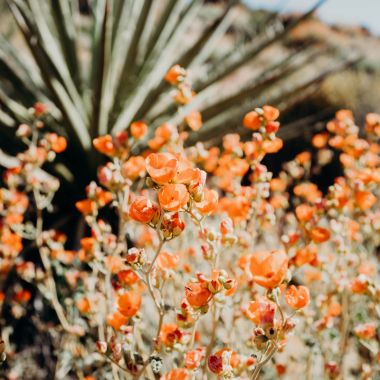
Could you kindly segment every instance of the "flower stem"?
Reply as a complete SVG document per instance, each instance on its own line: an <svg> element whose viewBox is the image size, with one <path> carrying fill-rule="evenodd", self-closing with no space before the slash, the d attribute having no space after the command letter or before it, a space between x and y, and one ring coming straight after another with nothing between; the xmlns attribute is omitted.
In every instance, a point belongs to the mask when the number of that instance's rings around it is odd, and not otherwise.
<svg viewBox="0 0 380 380"><path fill-rule="evenodd" d="M38 205L38 194L34 193L37 208L36 231L36 244L38 248L43 266L47 277L46 285L47 285L49 291L50 299L52 305L55 311L59 321L62 327L66 332L71 333L78 334L79 330L70 324L67 319L63 308L61 304L58 299L57 291L53 273L49 259L47 255L42 246L43 242L42 238L43 226L42 209Z"/></svg>
<svg viewBox="0 0 380 380"><path fill-rule="evenodd" d="M255 369L252 374L251 379L252 380L257 380L261 371L261 370L266 363L268 363L276 352L277 350L277 346L275 342L271 341L270 345L266 353L260 362L257 364Z"/></svg>

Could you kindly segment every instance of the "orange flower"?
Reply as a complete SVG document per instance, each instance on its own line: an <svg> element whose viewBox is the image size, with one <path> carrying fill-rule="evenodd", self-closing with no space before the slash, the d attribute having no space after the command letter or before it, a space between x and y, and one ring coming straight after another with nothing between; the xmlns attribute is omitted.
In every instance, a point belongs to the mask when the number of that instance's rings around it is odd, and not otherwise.
<svg viewBox="0 0 380 380"><path fill-rule="evenodd" d="M285 374L287 369L286 365L281 363L277 363L276 365L276 369L277 375L281 377L281 376Z"/></svg>
<svg viewBox="0 0 380 380"><path fill-rule="evenodd" d="M232 220L229 218L224 218L220 223L220 231L222 235L232 234L233 232L233 227Z"/></svg>
<svg viewBox="0 0 380 380"><path fill-rule="evenodd" d="M238 367L240 363L240 359L238 354L235 352L227 348L223 348L214 354L209 356L208 361L208 367L210 371L216 374L220 374L224 369L224 364L233 368L234 368ZM225 363L225 357L226 359L229 355L229 358L228 363Z"/></svg>
<svg viewBox="0 0 380 380"><path fill-rule="evenodd" d="M118 307L118 311L122 314L127 317L132 317L137 314L138 310L140 309L141 303L141 296L138 294L130 291L126 291L126 292L119 296L117 301Z"/></svg>
<svg viewBox="0 0 380 380"><path fill-rule="evenodd" d="M270 188L272 191L276 191L283 192L286 190L286 181L282 180L284 179L276 178L272 178L270 182Z"/></svg>
<svg viewBox="0 0 380 380"><path fill-rule="evenodd" d="M182 170L180 168L179 170L176 177L175 178L175 182L187 185L190 193L194 193L195 192L199 189L203 188L206 178L206 174L204 171L197 168L196 168L187 167Z"/></svg>
<svg viewBox="0 0 380 380"><path fill-rule="evenodd" d="M13 297L15 301L19 302L20 303L26 303L30 300L32 295L31 295L30 291L23 289L16 292Z"/></svg>
<svg viewBox="0 0 380 380"><path fill-rule="evenodd" d="M375 195L374 195L369 191L359 191L355 192L355 200L359 208L363 211L365 211L369 209L376 203L377 199Z"/></svg>
<svg viewBox="0 0 380 380"><path fill-rule="evenodd" d="M200 347L198 348L187 352L185 356L185 362L186 368L191 370L199 368L201 362L205 356L205 347Z"/></svg>
<svg viewBox="0 0 380 380"><path fill-rule="evenodd" d="M240 141L240 135L235 133L236 134L228 134L223 137L223 147L225 151L230 152L238 152L241 150L242 144Z"/></svg>
<svg viewBox="0 0 380 380"><path fill-rule="evenodd" d="M262 297L257 300L249 302L248 306L243 310L244 314L250 319L257 325L273 325L274 321L275 314L277 307L275 303L271 301L264 297Z"/></svg>
<svg viewBox="0 0 380 380"><path fill-rule="evenodd" d="M160 380L188 380L191 378L190 377L186 370L182 368L175 368L160 377Z"/></svg>
<svg viewBox="0 0 380 380"><path fill-rule="evenodd" d="M120 328L128 322L128 317L123 315L123 314L118 311L115 311L115 312L108 315L107 318L107 323L116 330L120 330Z"/></svg>
<svg viewBox="0 0 380 380"><path fill-rule="evenodd" d="M92 251L96 242L95 238L91 237L85 237L80 240L81 248L86 251Z"/></svg>
<svg viewBox="0 0 380 380"><path fill-rule="evenodd" d="M107 270L113 274L115 274L119 272L123 264L123 261L121 257L119 256L106 256L104 259L104 260Z"/></svg>
<svg viewBox="0 0 380 380"><path fill-rule="evenodd" d="M173 98L176 103L183 105L188 104L192 98L196 95L194 91L192 91L190 87L186 84L179 84Z"/></svg>
<svg viewBox="0 0 380 380"><path fill-rule="evenodd" d="M249 129L256 130L257 130L260 128L261 124L260 118L258 113L255 111L251 111L244 116L243 122L243 126Z"/></svg>
<svg viewBox="0 0 380 380"><path fill-rule="evenodd" d="M296 161L301 165L305 165L311 161L311 153L306 151L298 154L297 155L295 158Z"/></svg>
<svg viewBox="0 0 380 380"><path fill-rule="evenodd" d="M166 142L167 141L163 139L158 137L154 137L154 138L149 140L148 143L149 148L154 151L156 151L160 149Z"/></svg>
<svg viewBox="0 0 380 380"><path fill-rule="evenodd" d="M296 215L299 221L304 222L305 222L309 221L312 217L314 213L314 209L312 207L305 204L300 204L302 205L297 206L295 210Z"/></svg>
<svg viewBox="0 0 380 380"><path fill-rule="evenodd" d="M112 192L106 191L99 187L96 187L95 192L91 197L96 200L86 199L82 200L75 203L76 208L83 214L85 215L93 213L96 209L96 205L103 207L112 201L113 197ZM92 192L90 185L87 189L87 193Z"/></svg>
<svg viewBox="0 0 380 380"><path fill-rule="evenodd" d="M158 211L158 205L152 202L144 196L139 196L131 203L129 210L129 216L134 220L143 223L150 223L157 213Z"/></svg>
<svg viewBox="0 0 380 380"><path fill-rule="evenodd" d="M340 304L336 302L332 302L329 306L327 314L328 316L335 317L339 316L342 312L342 308Z"/></svg>
<svg viewBox="0 0 380 380"><path fill-rule="evenodd" d="M158 198L161 206L164 210L169 211L178 211L187 204L189 198L189 194L185 185L181 184L169 184L162 187L158 193Z"/></svg>
<svg viewBox="0 0 380 380"><path fill-rule="evenodd" d="M47 105L41 102L36 102L33 106L34 111L34 115L37 117L39 117L44 114L47 110L48 109Z"/></svg>
<svg viewBox="0 0 380 380"><path fill-rule="evenodd" d="M277 209L286 208L288 204L288 199L286 195L280 194L275 194L273 195L272 195L269 201L271 205L274 209Z"/></svg>
<svg viewBox="0 0 380 380"><path fill-rule="evenodd" d="M200 308L206 306L211 299L213 294L211 292L208 288L207 283L203 282L202 283L198 282L189 282L185 287L185 295L186 299L190 305L194 308Z"/></svg>
<svg viewBox="0 0 380 380"><path fill-rule="evenodd" d="M204 190L204 197L202 201L197 203L196 204L197 209L199 210L201 214L206 215L213 213L216 209L218 205L218 194L215 190L211 190L206 188Z"/></svg>
<svg viewBox="0 0 380 380"><path fill-rule="evenodd" d="M373 276L376 272L376 268L374 264L370 262L366 261L359 266L358 271L360 274L368 276Z"/></svg>
<svg viewBox="0 0 380 380"><path fill-rule="evenodd" d="M177 64L173 66L172 66L166 74L164 79L172 85L176 85L180 79L186 75L186 70L179 65Z"/></svg>
<svg viewBox="0 0 380 380"><path fill-rule="evenodd" d="M253 280L259 285L268 289L271 289L281 284L285 277L288 267L288 258L286 254L282 251L274 251L270 252L267 251L263 252L256 252L251 255L250 260L250 271L253 277Z"/></svg>
<svg viewBox="0 0 380 380"><path fill-rule="evenodd" d="M249 169L249 165L247 161L243 159L235 158L230 161L229 169L233 175L240 177L244 176L248 171Z"/></svg>
<svg viewBox="0 0 380 380"><path fill-rule="evenodd" d="M288 305L294 309L299 309L304 307L309 303L310 299L310 295L309 290L308 288L304 286L300 286L296 287L295 285L290 285L286 291L285 298Z"/></svg>
<svg viewBox="0 0 380 380"><path fill-rule="evenodd" d="M327 241L330 237L330 233L327 229L320 227L316 227L311 230L310 235L311 239L316 243L322 243Z"/></svg>
<svg viewBox="0 0 380 380"><path fill-rule="evenodd" d="M283 146L283 142L282 139L276 137L274 140L265 140L263 143L263 150L267 153L276 153L280 150L281 150Z"/></svg>
<svg viewBox="0 0 380 380"><path fill-rule="evenodd" d="M235 222L244 220L248 217L251 205L249 201L246 197L242 196L236 196L238 197L231 198L223 197L219 202L219 207L221 211L226 212L231 219Z"/></svg>
<svg viewBox="0 0 380 380"><path fill-rule="evenodd" d="M366 115L366 131L369 133L373 133L379 137L380 137L380 114L370 113Z"/></svg>
<svg viewBox="0 0 380 380"><path fill-rule="evenodd" d="M177 173L178 165L178 161L175 156L169 153L152 153L145 159L146 165L146 169L148 173L155 182L162 185L170 182L174 178Z"/></svg>
<svg viewBox="0 0 380 380"><path fill-rule="evenodd" d="M137 122L133 122L130 127L130 132L132 136L133 137L137 140L143 138L146 134L148 130L148 126L142 121L135 121Z"/></svg>
<svg viewBox="0 0 380 380"><path fill-rule="evenodd" d="M83 314L86 314L90 312L91 308L89 300L86 298L85 297L78 299L76 302L76 306L79 311Z"/></svg>
<svg viewBox="0 0 380 380"><path fill-rule="evenodd" d="M176 324L163 324L160 331L159 338L159 342L164 345L170 347L179 342L181 339L183 335L181 331Z"/></svg>
<svg viewBox="0 0 380 380"><path fill-rule="evenodd" d="M351 110L343 109L342 110L338 110L335 115L337 120L340 121L346 122L348 121L352 121L354 120L352 111Z"/></svg>
<svg viewBox="0 0 380 380"><path fill-rule="evenodd" d="M357 336L362 339L370 339L376 336L376 329L373 323L364 323L364 324L360 324L355 327L354 331Z"/></svg>
<svg viewBox="0 0 380 380"><path fill-rule="evenodd" d="M328 134L326 133L321 133L314 135L312 139L312 145L316 148L321 149L319 148L324 148L327 144L328 138Z"/></svg>
<svg viewBox="0 0 380 380"><path fill-rule="evenodd" d="M10 229L6 228L1 229L1 226L0 229L0 250L4 257L5 256L14 256L18 254L22 249L23 248L22 239L19 235L10 231Z"/></svg>
<svg viewBox="0 0 380 380"><path fill-rule="evenodd" d="M163 270L173 270L177 267L179 260L179 256L177 255L173 255L167 252L161 252L157 258L156 262L159 268Z"/></svg>
<svg viewBox="0 0 380 380"><path fill-rule="evenodd" d="M231 186L231 181L233 181L234 177L241 177L245 175L249 170L249 166L248 162L244 159L238 158L231 154L225 154L220 158L219 163L219 167L215 170L214 174L220 177L221 179L218 185L222 188L227 188ZM226 186L221 183L222 181L226 182Z"/></svg>
<svg viewBox="0 0 380 380"><path fill-rule="evenodd" d="M67 265L72 263L76 257L77 256L77 252L76 251L68 250L64 250L58 249L60 250L52 250L51 253L51 258L56 259Z"/></svg>
<svg viewBox="0 0 380 380"><path fill-rule="evenodd" d="M276 121L270 121L266 123L265 128L265 129L268 134L275 133L277 132L280 126L280 123Z"/></svg>
<svg viewBox="0 0 380 380"><path fill-rule="evenodd" d="M96 203L93 201L89 199L84 199L86 200L79 201L75 203L76 208L83 214L85 215L90 214L94 211L96 207Z"/></svg>
<svg viewBox="0 0 380 380"><path fill-rule="evenodd" d="M364 278L361 277L363 276L361 276L354 278L350 283L350 287L352 292L356 294L362 294L366 292L368 288L368 281Z"/></svg>
<svg viewBox="0 0 380 380"><path fill-rule="evenodd" d="M118 272L117 275L118 278L121 283L127 285L132 285L136 283L139 279L138 275L131 269L126 269Z"/></svg>
<svg viewBox="0 0 380 380"><path fill-rule="evenodd" d="M318 188L315 184L311 183L303 183L294 187L294 194L299 197L304 197L307 201L312 202L314 202L319 199L322 195Z"/></svg>
<svg viewBox="0 0 380 380"><path fill-rule="evenodd" d="M97 187L95 193L95 199L98 206L103 207L109 203L113 200L113 195L111 192L105 191L99 187Z"/></svg>
<svg viewBox="0 0 380 380"><path fill-rule="evenodd" d="M339 149L343 148L344 142L344 138L341 136L337 135L329 139L329 145L334 148Z"/></svg>
<svg viewBox="0 0 380 380"><path fill-rule="evenodd" d="M359 231L361 226L360 225L357 221L353 220L349 220L347 224L348 224L347 229L349 233L350 238L354 240L356 240L357 239L357 235Z"/></svg>
<svg viewBox="0 0 380 380"><path fill-rule="evenodd" d="M131 156L128 161L124 163L121 169L121 172L123 176L132 180L132 181L144 176L146 171L145 166L145 160L143 157L139 156Z"/></svg>
<svg viewBox="0 0 380 380"><path fill-rule="evenodd" d="M341 153L343 154L340 154L339 159L342 165L347 168L352 168L355 164L355 158L345 153Z"/></svg>
<svg viewBox="0 0 380 380"><path fill-rule="evenodd" d="M268 105L264 105L263 108L263 114L264 118L268 121L274 121L279 118L280 113L278 109L274 107Z"/></svg>
<svg viewBox="0 0 380 380"><path fill-rule="evenodd" d="M312 282L319 281L321 278L322 274L320 270L314 268L310 268L304 271L304 276L307 282Z"/></svg>
<svg viewBox="0 0 380 380"><path fill-rule="evenodd" d="M167 123L163 123L157 128L155 132L155 136L159 138L166 140L164 141L170 140L170 139L174 133L175 134L177 130L176 126L172 125L174 124Z"/></svg>
<svg viewBox="0 0 380 380"><path fill-rule="evenodd" d="M311 245L309 244L304 247L297 250L294 260L297 266L301 266L305 264L316 265L318 261L317 262L318 258L317 255L318 251L317 247L315 245Z"/></svg>
<svg viewBox="0 0 380 380"><path fill-rule="evenodd" d="M195 111L191 111L185 118L185 120L190 129L194 131L198 131L202 126L202 117L200 112L193 110Z"/></svg>
<svg viewBox="0 0 380 380"><path fill-rule="evenodd" d="M65 151L65 150L67 146L67 142L65 138L61 136L59 136L55 133L48 133L46 136L47 141L48 141L51 146L52 150L57 153L61 153L61 152Z"/></svg>
<svg viewBox="0 0 380 380"><path fill-rule="evenodd" d="M207 172L211 173L212 172L216 169L217 166L220 153L220 152L219 148L215 147L211 147L207 153L207 156L203 162L204 168Z"/></svg>
<svg viewBox="0 0 380 380"><path fill-rule="evenodd" d="M105 135L94 139L93 142L94 147L101 153L110 156L114 155L116 151L113 141L112 136L110 135Z"/></svg>
<svg viewBox="0 0 380 380"><path fill-rule="evenodd" d="M148 143L149 148L153 150L157 150L164 145L167 141L171 140L174 136L178 135L178 131L174 125L168 123L164 123L157 128L155 132L155 137L151 140Z"/></svg>

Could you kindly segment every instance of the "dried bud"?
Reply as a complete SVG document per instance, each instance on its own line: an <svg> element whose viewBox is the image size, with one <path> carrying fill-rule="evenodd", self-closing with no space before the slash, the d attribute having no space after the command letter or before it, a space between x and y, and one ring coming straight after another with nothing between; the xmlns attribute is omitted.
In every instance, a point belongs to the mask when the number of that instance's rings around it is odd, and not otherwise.
<svg viewBox="0 0 380 380"><path fill-rule="evenodd" d="M146 261L146 256L144 248L140 249L139 249L135 247L129 249L125 258L127 264L132 265L143 265Z"/></svg>
<svg viewBox="0 0 380 380"><path fill-rule="evenodd" d="M265 335L265 331L260 327L258 327L254 329L253 333L255 337L263 336Z"/></svg>
<svg viewBox="0 0 380 380"><path fill-rule="evenodd" d="M335 378L339 373L339 368L338 364L334 361L330 361L325 364L325 369L330 378Z"/></svg>
<svg viewBox="0 0 380 380"><path fill-rule="evenodd" d="M103 354L105 354L107 351L107 343L103 341L97 341L96 343L96 347L99 352Z"/></svg>
<svg viewBox="0 0 380 380"><path fill-rule="evenodd" d="M121 358L122 356L122 347L120 343L116 343L111 347L112 357L117 363Z"/></svg>
<svg viewBox="0 0 380 380"><path fill-rule="evenodd" d="M286 319L284 328L284 332L288 332L292 331L295 327L296 326L296 322L292 319Z"/></svg>

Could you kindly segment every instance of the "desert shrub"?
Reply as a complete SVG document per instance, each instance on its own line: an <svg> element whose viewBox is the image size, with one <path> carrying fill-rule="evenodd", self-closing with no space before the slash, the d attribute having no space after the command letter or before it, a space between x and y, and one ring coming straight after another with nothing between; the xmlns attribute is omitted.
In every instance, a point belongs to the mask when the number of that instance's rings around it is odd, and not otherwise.
<svg viewBox="0 0 380 380"><path fill-rule="evenodd" d="M17 133L27 148L17 155L17 163L4 171L4 186L0 190L0 239L3 315L8 315L2 333L7 379L41 378L118 379L159 378L166 380L201 378L276 378L287 375L298 378L346 378L351 374L365 379L373 378L379 369L378 323L380 294L376 248L379 244L380 217L378 197L380 177L379 153L380 115L368 113L362 137L350 111L341 109L323 131L314 136L309 150L298 154L274 178L261 161L279 151L284 143L275 135L280 126L278 109L267 105L247 113L241 123L253 133L245 142L238 134L225 134L222 147L186 144L189 132L202 128L202 116L197 110L184 115L183 108L195 95L185 69L177 65L169 70L165 78L173 87L173 98L178 107L179 124L162 123L150 137L145 121L134 121L126 131L94 138L93 145L108 161L98 169L98 181L90 183L86 190L87 197L75 203L87 226L75 236L67 236L55 228L46 228L46 220L54 219L54 197L60 182L43 170L44 166L67 148L66 138L45 130L44 119L50 110L39 102L29 111L35 121L19 126ZM55 351L49 375L38 374L17 343L17 337L27 320L32 322L36 331L47 338L42 343ZM343 174L324 193L311 180L335 155L339 156ZM10 286L9 276L18 276L19 281Z"/></svg>

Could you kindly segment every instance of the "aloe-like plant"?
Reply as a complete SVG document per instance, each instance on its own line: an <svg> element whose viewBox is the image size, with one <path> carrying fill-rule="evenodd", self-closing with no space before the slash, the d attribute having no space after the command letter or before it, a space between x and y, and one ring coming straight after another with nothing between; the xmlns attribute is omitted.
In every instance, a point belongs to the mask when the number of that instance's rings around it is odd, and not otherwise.
<svg viewBox="0 0 380 380"><path fill-rule="evenodd" d="M166 72L175 62L190 70L197 94L195 101L183 107L181 115L196 108L202 112L204 125L200 131L194 132L189 141L215 138L219 128L234 127L248 109L269 102L284 110L309 93L324 77L347 63L347 56L337 62L335 53L333 61L316 46L296 50L273 46L286 37L289 31L312 14L323 1L318 1L312 9L285 26L275 14L257 17L252 12L246 29L252 31L246 37L231 36L229 32L234 25L238 24L242 6L235 0L228 1L221 5L206 5L202 0L140 0L100 0L85 2L78 0L7 0L10 11L29 48L29 53L26 57L19 45L4 37L0 37L0 148L11 153L14 146L14 127L31 119L28 109L36 101L47 102L50 110L48 127L66 135L70 139L69 149L58 164L47 169L70 186L81 188L93 177L99 159L92 149L92 141L96 136L126 130L132 121L142 119L151 126L151 132L163 121L177 122L168 85L162 80Z"/></svg>

